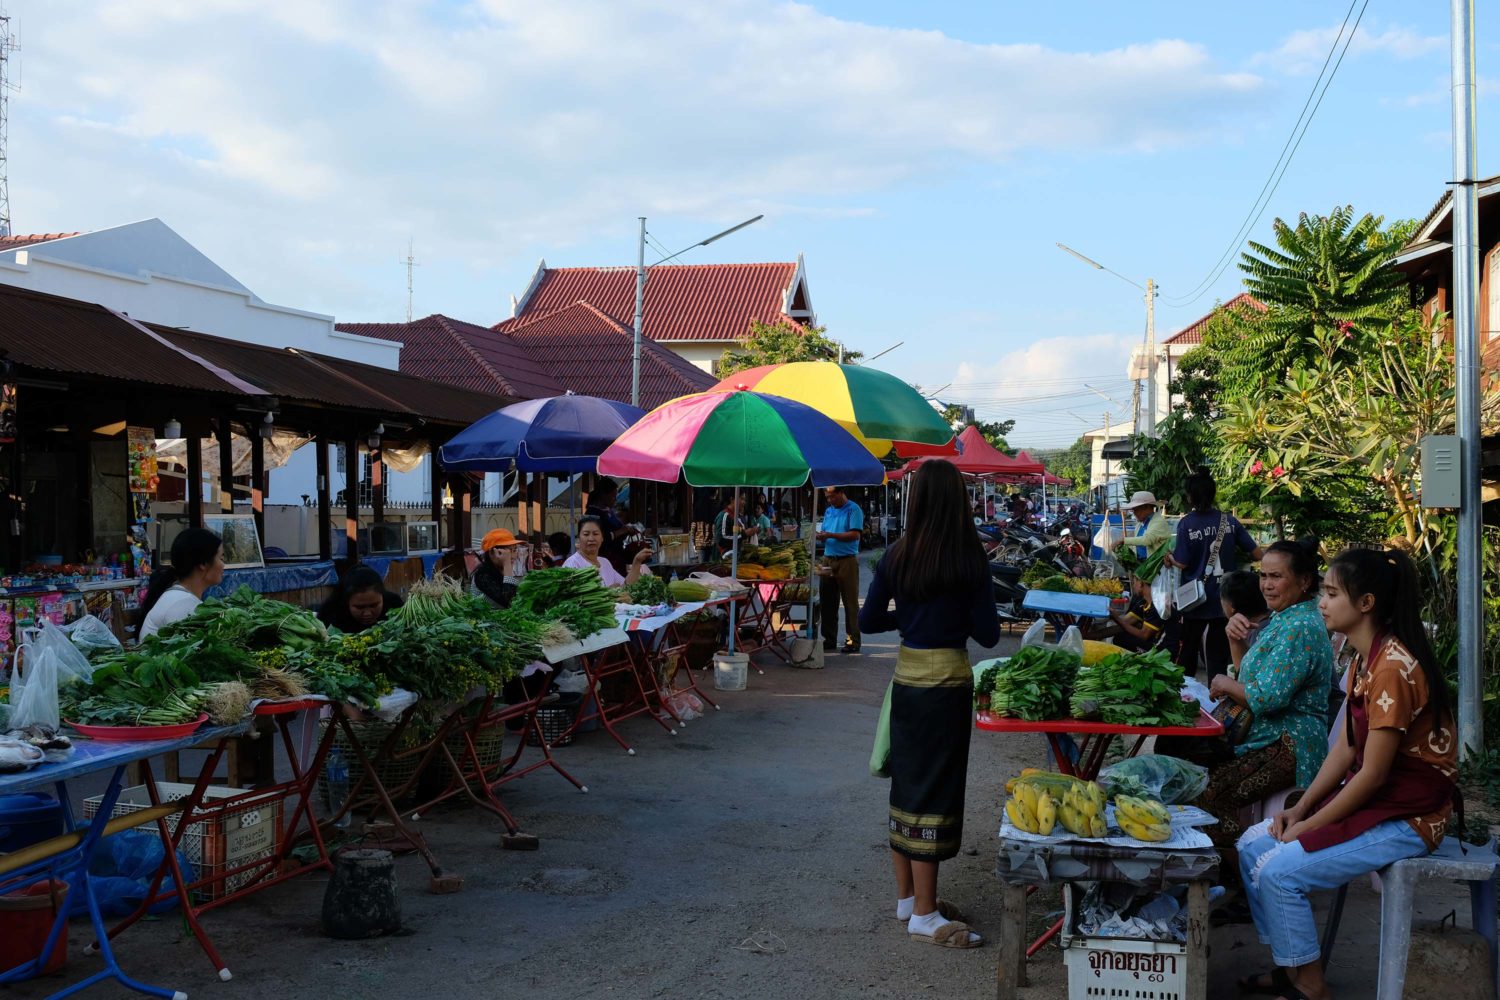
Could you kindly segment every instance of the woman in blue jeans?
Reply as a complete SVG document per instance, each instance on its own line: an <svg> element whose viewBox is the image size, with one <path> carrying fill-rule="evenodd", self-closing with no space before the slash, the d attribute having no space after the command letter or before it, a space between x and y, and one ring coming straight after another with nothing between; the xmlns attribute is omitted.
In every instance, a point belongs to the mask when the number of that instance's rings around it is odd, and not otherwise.
<svg viewBox="0 0 1500 1000"><path fill-rule="evenodd" d="M1242 989L1278 993L1285 1000L1327 1000L1331 995L1323 976L1318 935L1307 893L1335 887L1399 860L1429 854L1442 840L1451 814L1457 759L1454 721L1445 684L1418 613L1421 597L1416 574L1408 557L1398 550L1348 550L1331 562L1318 607L1330 631L1343 632L1357 651L1344 734L1301 799L1294 806L1247 831L1239 842L1239 863L1251 912L1262 942L1270 946L1277 968L1268 974L1241 980Z"/></svg>

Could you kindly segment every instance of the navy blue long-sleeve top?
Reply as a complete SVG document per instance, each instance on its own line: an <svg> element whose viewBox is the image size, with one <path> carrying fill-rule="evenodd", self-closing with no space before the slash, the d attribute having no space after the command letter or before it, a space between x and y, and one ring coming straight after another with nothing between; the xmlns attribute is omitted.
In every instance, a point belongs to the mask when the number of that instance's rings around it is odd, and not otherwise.
<svg viewBox="0 0 1500 1000"><path fill-rule="evenodd" d="M980 586L955 590L936 599L922 602L896 599L891 587L887 563L889 553L878 562L859 617L860 632L870 634L898 630L904 646L915 649L966 649L970 637L983 647L992 647L999 642L1000 628L991 582L987 576ZM890 609L894 599L895 611Z"/></svg>

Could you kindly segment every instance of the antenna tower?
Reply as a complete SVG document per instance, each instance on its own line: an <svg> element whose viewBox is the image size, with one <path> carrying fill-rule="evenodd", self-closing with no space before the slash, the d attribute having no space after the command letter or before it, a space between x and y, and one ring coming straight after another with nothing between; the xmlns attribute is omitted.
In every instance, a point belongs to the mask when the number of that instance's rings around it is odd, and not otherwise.
<svg viewBox="0 0 1500 1000"><path fill-rule="evenodd" d="M408 324L412 322L413 316L413 271L416 266L421 266L414 259L414 248L413 241L409 239L408 253L403 262L406 268L407 280L407 297L406 320Z"/></svg>
<svg viewBox="0 0 1500 1000"><path fill-rule="evenodd" d="M0 236L11 236L11 216L8 189L8 94L18 86L12 82L10 73L11 55L18 47L14 40L10 16L0 6Z"/></svg>

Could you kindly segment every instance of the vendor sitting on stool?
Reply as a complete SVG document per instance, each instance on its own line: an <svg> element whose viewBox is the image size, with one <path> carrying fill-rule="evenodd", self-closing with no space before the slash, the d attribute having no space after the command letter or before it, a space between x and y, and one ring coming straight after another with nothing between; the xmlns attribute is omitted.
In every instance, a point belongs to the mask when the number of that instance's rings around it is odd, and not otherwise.
<svg viewBox="0 0 1500 1000"><path fill-rule="evenodd" d="M318 617L324 624L347 634L359 633L378 623L404 603L400 596L386 589L382 577L369 566L357 566L346 574L337 592L319 608Z"/></svg>
<svg viewBox="0 0 1500 1000"><path fill-rule="evenodd" d="M1152 604L1151 583L1138 577L1131 576L1131 596L1128 609L1122 613L1112 609L1108 614L1119 629L1114 642L1123 649L1133 652L1146 652L1156 647L1162 635L1165 623L1162 617Z"/></svg>

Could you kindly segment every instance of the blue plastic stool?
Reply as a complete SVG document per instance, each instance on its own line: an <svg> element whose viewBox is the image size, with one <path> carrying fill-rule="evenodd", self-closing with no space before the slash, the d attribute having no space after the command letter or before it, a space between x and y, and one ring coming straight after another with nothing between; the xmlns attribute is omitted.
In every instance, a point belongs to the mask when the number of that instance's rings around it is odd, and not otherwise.
<svg viewBox="0 0 1500 1000"><path fill-rule="evenodd" d="M1500 897L1500 856L1496 855L1494 838L1484 845L1461 845L1457 837L1448 837L1431 855L1399 861L1381 870L1381 932L1376 1000L1402 1000L1411 933L1411 918L1416 887L1422 881L1433 879L1468 882L1470 894L1472 923L1475 931L1490 945L1491 980L1500 988L1500 948L1497 944L1497 901ZM1347 893L1347 884L1337 891L1324 932L1322 943L1322 964L1327 968Z"/></svg>

